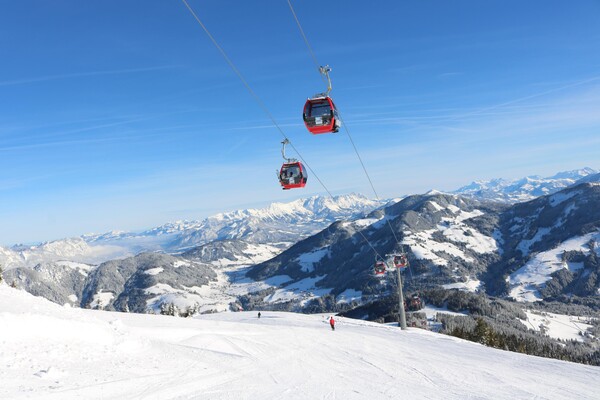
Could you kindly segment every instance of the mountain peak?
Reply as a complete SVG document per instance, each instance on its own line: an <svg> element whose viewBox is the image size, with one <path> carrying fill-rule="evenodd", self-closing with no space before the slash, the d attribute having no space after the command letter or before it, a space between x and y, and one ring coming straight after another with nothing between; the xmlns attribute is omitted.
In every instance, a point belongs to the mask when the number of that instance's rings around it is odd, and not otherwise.
<svg viewBox="0 0 600 400"><path fill-rule="evenodd" d="M475 181L468 185L464 186L453 192L464 196L510 203L527 201L540 196L553 193L572 185L578 181L597 173L593 168L585 167L586 168L560 172L550 177L544 177L537 175L531 175L518 179L510 180L499 178L481 181Z"/></svg>
<svg viewBox="0 0 600 400"><path fill-rule="evenodd" d="M549 178L552 179L571 179L576 180L580 179L589 175L598 174L596 173L600 172L588 167L583 167L585 168L567 171L560 172Z"/></svg>

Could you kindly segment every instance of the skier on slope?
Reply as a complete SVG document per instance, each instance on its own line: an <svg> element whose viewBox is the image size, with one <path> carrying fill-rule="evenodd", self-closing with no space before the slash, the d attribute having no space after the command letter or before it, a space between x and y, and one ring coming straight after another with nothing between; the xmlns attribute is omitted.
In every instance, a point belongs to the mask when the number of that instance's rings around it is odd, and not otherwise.
<svg viewBox="0 0 600 400"><path fill-rule="evenodd" d="M331 316L329 322L332 330L335 330L335 321L333 317L334 316Z"/></svg>

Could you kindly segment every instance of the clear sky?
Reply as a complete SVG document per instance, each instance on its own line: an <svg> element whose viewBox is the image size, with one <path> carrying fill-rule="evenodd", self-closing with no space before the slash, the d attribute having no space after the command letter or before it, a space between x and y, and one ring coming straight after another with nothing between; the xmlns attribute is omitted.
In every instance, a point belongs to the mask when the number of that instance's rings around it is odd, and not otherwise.
<svg viewBox="0 0 600 400"><path fill-rule="evenodd" d="M40 241L110 230L139 230L179 219L198 219L220 212L326 193L312 175L306 188L282 192L275 175L283 160L280 154L282 137L181 1L173 0L54 0L0 1L0 245ZM333 96L381 199L432 190L453 190L476 179L513 178L536 174L548 176L563 170L600 166L600 2L596 0L562 1L412 1L296 0L292 3L319 63L332 65ZM325 89L304 42L286 0L188 0L304 158L333 194L356 192L375 197L344 129L337 134L313 136L305 130L300 113L307 97Z"/></svg>

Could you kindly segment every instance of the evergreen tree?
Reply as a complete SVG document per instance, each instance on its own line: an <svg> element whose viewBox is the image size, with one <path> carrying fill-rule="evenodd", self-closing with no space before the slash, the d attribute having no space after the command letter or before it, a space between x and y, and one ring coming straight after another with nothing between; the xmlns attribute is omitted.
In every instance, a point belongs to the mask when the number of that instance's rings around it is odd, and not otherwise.
<svg viewBox="0 0 600 400"><path fill-rule="evenodd" d="M161 312L159 312L163 315L176 316L180 316L180 312L177 306L176 306L172 303L164 303L162 304L161 305Z"/></svg>

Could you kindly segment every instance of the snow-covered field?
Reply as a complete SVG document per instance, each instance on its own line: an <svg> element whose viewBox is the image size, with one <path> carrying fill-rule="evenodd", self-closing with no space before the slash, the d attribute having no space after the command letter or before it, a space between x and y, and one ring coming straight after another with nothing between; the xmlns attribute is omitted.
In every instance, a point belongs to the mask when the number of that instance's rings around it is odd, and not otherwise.
<svg viewBox="0 0 600 400"><path fill-rule="evenodd" d="M418 232L404 231L404 237L403 244L409 246L415 258L431 260L435 265L446 266L449 262L438 254L445 253L454 257L459 258L467 262L473 262L474 260L466 255L456 244L459 243L475 253L483 254L498 251L498 247L495 238L486 236L465 224L464 221L484 214L479 210L474 210L471 212L466 212L453 205L448 205L446 208L455 216L452 218L446 217L442 218L442 223L437 225L436 229L425 230ZM441 233L448 240L443 242L438 241L432 238L436 233ZM429 201L428 204L438 211L445 209L434 201Z"/></svg>
<svg viewBox="0 0 600 400"><path fill-rule="evenodd" d="M156 315L126 314L63 307L0 284L0 399L380 399L425 398L463 399L467 398L496 399L534 398L549 399L596 399L600 368L529 356L487 348L477 344L417 329L402 331L397 328L358 320L339 319L335 332L331 331L324 316L265 312L259 320L254 312L204 315L192 320Z"/></svg>
<svg viewBox="0 0 600 400"><path fill-rule="evenodd" d="M587 245L590 240L600 241L600 232L596 231L585 235L572 238L560 244L553 249L543 252L538 253L530 259L527 263L512 274L507 278L507 282L510 286L510 290L509 295L518 301L536 301L542 299L537 287L551 279L551 274L556 271L565 268L575 271L584 267L582 263L562 262L561 258L564 251L582 251L585 255L591 251Z"/></svg>
<svg viewBox="0 0 600 400"><path fill-rule="evenodd" d="M543 330L549 337L566 340L584 341L583 334L593 326L585 322L588 320L584 317L564 315L545 312L526 311L527 321L522 321L527 327L537 331Z"/></svg>

